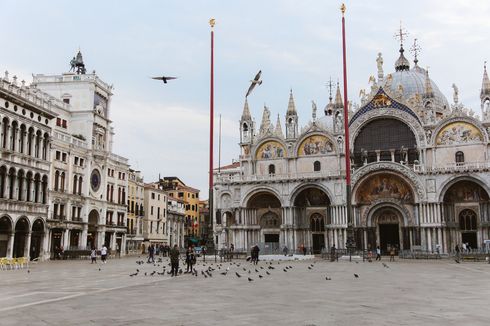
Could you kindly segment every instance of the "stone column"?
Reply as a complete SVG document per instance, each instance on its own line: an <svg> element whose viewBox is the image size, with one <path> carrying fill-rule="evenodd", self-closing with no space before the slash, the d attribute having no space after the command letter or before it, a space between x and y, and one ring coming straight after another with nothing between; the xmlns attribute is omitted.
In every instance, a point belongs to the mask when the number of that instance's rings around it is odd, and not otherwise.
<svg viewBox="0 0 490 326"><path fill-rule="evenodd" d="M390 150L391 157L391 161L394 162L395 162L395 150L393 149Z"/></svg>
<svg viewBox="0 0 490 326"><path fill-rule="evenodd" d="M9 238L7 248L7 258L12 258L13 256L13 252L14 242L15 234L13 231L9 236Z"/></svg>
<svg viewBox="0 0 490 326"><path fill-rule="evenodd" d="M122 234L121 245L120 252L122 253L119 255L124 256L126 252L126 234Z"/></svg>
<svg viewBox="0 0 490 326"><path fill-rule="evenodd" d="M375 150L377 163L378 162L380 161L380 150Z"/></svg>
<svg viewBox="0 0 490 326"><path fill-rule="evenodd" d="M64 249L67 250L69 247L70 230L68 228L64 230L63 235L62 244Z"/></svg>
<svg viewBox="0 0 490 326"><path fill-rule="evenodd" d="M48 228L47 231L44 236L43 243L43 252L42 250L43 258L45 259L49 259L50 257L50 248L52 233L51 229Z"/></svg>
<svg viewBox="0 0 490 326"><path fill-rule="evenodd" d="M30 253L31 241L31 237L32 233L30 231L27 235L26 240L26 244L24 250L24 257L27 257L28 260L30 260Z"/></svg>
<svg viewBox="0 0 490 326"><path fill-rule="evenodd" d="M427 245L428 243L427 249L428 251L432 251L432 228L427 228Z"/></svg>

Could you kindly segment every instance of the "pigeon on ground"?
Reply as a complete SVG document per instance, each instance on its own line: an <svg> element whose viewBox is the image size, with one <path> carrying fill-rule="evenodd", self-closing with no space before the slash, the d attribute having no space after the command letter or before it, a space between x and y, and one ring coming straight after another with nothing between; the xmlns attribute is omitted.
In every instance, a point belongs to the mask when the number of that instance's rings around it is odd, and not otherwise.
<svg viewBox="0 0 490 326"><path fill-rule="evenodd" d="M283 269L284 272L287 272L287 269Z"/></svg>
<svg viewBox="0 0 490 326"><path fill-rule="evenodd" d="M226 276L227 274L227 272L222 272L219 274Z"/></svg>
<svg viewBox="0 0 490 326"><path fill-rule="evenodd" d="M146 271L144 275L147 276L147 272Z"/></svg>
<svg viewBox="0 0 490 326"><path fill-rule="evenodd" d="M259 278L263 278L263 276L259 274L259 276L258 274Z"/></svg>
<svg viewBox="0 0 490 326"><path fill-rule="evenodd" d="M150 276L154 276L154 275L156 272L157 271L153 271L150 275Z"/></svg>
<svg viewBox="0 0 490 326"><path fill-rule="evenodd" d="M249 282L253 281L253 279L249 277L248 276L248 280Z"/></svg>
<svg viewBox="0 0 490 326"><path fill-rule="evenodd" d="M240 278L241 276L237 271L236 274L235 272L236 276Z"/></svg>
<svg viewBox="0 0 490 326"><path fill-rule="evenodd" d="M271 275L270 274L267 270L266 273L267 275Z"/></svg>
<svg viewBox="0 0 490 326"><path fill-rule="evenodd" d="M329 280L331 280L331 278L327 276L325 279L328 281Z"/></svg>
<svg viewBox="0 0 490 326"><path fill-rule="evenodd" d="M311 270L313 268L309 266L308 265L308 269Z"/></svg>
<svg viewBox="0 0 490 326"><path fill-rule="evenodd" d="M355 278L359 278L359 275L358 274L354 274Z"/></svg>

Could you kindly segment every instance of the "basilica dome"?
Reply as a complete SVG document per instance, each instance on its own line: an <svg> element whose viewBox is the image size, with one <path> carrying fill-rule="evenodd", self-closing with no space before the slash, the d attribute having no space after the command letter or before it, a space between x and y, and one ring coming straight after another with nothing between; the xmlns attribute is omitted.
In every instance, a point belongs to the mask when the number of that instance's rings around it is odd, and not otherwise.
<svg viewBox="0 0 490 326"><path fill-rule="evenodd" d="M426 87L426 70L416 65L413 69L400 69L391 74L391 81L388 87L393 92L397 92L401 86L403 90L403 96L407 101L418 94L422 98L425 93ZM433 101L434 108L438 111L445 111L449 109L449 104L446 98L439 89L437 85L429 78L431 88L434 96Z"/></svg>

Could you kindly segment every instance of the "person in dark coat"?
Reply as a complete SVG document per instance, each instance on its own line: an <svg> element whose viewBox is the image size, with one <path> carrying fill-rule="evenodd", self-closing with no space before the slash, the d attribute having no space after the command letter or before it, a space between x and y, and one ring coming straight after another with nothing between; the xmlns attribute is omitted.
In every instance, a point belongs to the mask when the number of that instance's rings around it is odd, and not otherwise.
<svg viewBox="0 0 490 326"><path fill-rule="evenodd" d="M148 247L148 263L155 262L154 260L154 256L155 248L153 244Z"/></svg>
<svg viewBox="0 0 490 326"><path fill-rule="evenodd" d="M251 254L251 259L254 265L257 265L259 259L259 255L260 247L259 249L258 245L256 245L252 247Z"/></svg>
<svg viewBox="0 0 490 326"><path fill-rule="evenodd" d="M187 267L186 269L186 273L189 273L193 271L192 268L195 261L196 260L194 252L192 248L193 247L188 247L187 251L186 252L186 263Z"/></svg>
<svg viewBox="0 0 490 326"><path fill-rule="evenodd" d="M173 248L170 251L169 256L170 254L171 266L171 276L176 276L178 275L179 263L179 259L180 253L178 249L177 244L175 244Z"/></svg>

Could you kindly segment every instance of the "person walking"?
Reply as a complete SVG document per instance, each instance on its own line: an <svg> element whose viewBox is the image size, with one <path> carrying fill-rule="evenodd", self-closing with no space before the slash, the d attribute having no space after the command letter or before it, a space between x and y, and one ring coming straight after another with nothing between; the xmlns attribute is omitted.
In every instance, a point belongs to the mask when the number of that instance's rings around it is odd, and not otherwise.
<svg viewBox="0 0 490 326"><path fill-rule="evenodd" d="M195 262L195 255L193 250L192 247L188 247L187 251L186 252L186 263L187 267L186 269L186 273L190 273L193 271L192 267Z"/></svg>
<svg viewBox="0 0 490 326"><path fill-rule="evenodd" d="M203 262L207 261L206 260L207 247L204 245L202 248L201 252L203 256Z"/></svg>
<svg viewBox="0 0 490 326"><path fill-rule="evenodd" d="M390 251L390 262L395 261L395 246L391 246Z"/></svg>
<svg viewBox="0 0 490 326"><path fill-rule="evenodd" d="M255 266L256 265L258 264L259 256L260 249L257 244L256 245L252 247L252 262Z"/></svg>
<svg viewBox="0 0 490 326"><path fill-rule="evenodd" d="M177 245L176 243L172 249L171 249L169 253L171 262L171 276L178 276L179 262L180 253L178 249Z"/></svg>
<svg viewBox="0 0 490 326"><path fill-rule="evenodd" d="M147 263L152 263L156 262L154 260L154 252L155 248L153 244L148 247L148 259Z"/></svg>
<svg viewBox="0 0 490 326"><path fill-rule="evenodd" d="M287 256L288 254L288 250L287 246L284 246L283 251L284 256Z"/></svg>
<svg viewBox="0 0 490 326"><path fill-rule="evenodd" d="M103 244L103 245L100 251L101 251L101 261L105 264L106 264L107 254L108 249L107 248L105 244Z"/></svg>
<svg viewBox="0 0 490 326"><path fill-rule="evenodd" d="M91 264L96 263L97 255L97 250L93 247L92 247L90 256L91 258Z"/></svg>
<svg viewBox="0 0 490 326"><path fill-rule="evenodd" d="M381 261L381 250L379 246L377 246L376 251L376 261L379 261L377 260Z"/></svg>
<svg viewBox="0 0 490 326"><path fill-rule="evenodd" d="M455 256L456 259L455 259L457 263L460 263L460 248L458 244L456 244L455 249L455 254L456 258Z"/></svg>
<svg viewBox="0 0 490 326"><path fill-rule="evenodd" d="M334 243L332 247L331 246L330 258L331 262L335 261L336 259L336 247Z"/></svg>

